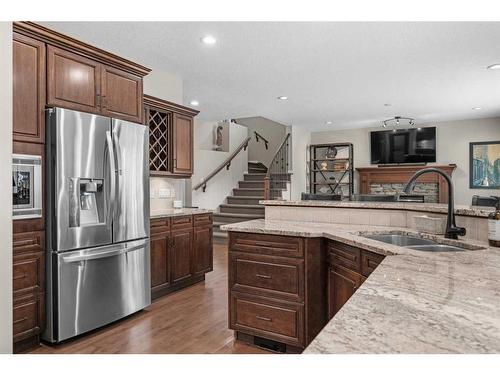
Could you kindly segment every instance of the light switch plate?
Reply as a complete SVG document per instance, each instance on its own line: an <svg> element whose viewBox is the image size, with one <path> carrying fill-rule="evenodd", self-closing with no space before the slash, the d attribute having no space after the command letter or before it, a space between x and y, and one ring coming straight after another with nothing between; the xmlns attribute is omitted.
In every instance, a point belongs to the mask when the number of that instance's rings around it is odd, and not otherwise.
<svg viewBox="0 0 500 375"><path fill-rule="evenodd" d="M157 192L156 194L156 189L150 189L150 198L156 198Z"/></svg>
<svg viewBox="0 0 500 375"><path fill-rule="evenodd" d="M169 198L171 195L171 190L169 189L159 189L158 196L158 198L163 199Z"/></svg>

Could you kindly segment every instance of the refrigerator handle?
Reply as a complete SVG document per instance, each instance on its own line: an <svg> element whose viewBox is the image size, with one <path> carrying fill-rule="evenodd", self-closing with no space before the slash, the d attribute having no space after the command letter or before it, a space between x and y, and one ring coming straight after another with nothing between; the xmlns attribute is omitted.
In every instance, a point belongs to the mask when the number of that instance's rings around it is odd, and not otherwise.
<svg viewBox="0 0 500 375"><path fill-rule="evenodd" d="M111 216L114 211L115 198L116 188L116 176L115 155L115 151L114 149L110 131L106 131L106 140L109 151L110 167L110 194L109 203L107 209L107 213L106 222L108 226L111 222Z"/></svg>
<svg viewBox="0 0 500 375"><path fill-rule="evenodd" d="M117 133L114 130L112 136L113 140L113 144L115 148L117 155L116 159L117 163L117 178L122 175L121 155L121 151L120 147Z"/></svg>

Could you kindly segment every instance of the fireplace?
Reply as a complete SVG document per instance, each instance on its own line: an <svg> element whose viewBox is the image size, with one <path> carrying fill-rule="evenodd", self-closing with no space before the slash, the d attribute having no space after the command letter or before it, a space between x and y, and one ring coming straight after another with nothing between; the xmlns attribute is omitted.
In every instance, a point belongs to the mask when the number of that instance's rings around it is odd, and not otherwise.
<svg viewBox="0 0 500 375"><path fill-rule="evenodd" d="M427 168L424 166L392 166L390 167L372 167L356 168L359 174L360 190L360 194L393 194L401 192L406 183L413 175L416 171ZM448 199L448 193L445 179L440 175L433 173L429 173L421 176L417 181L413 193L416 194L424 195L426 203L446 203ZM433 167L441 169L442 171L451 176L456 166L454 163L449 165L433 165Z"/></svg>

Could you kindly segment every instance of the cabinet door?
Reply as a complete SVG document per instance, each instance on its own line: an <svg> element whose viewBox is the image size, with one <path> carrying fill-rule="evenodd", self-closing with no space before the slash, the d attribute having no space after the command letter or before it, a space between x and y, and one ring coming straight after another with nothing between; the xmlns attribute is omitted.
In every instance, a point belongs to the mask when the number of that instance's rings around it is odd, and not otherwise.
<svg viewBox="0 0 500 375"><path fill-rule="evenodd" d="M192 163L193 143L193 118L191 117L174 113L173 118L173 149L174 153L173 158L173 174L191 175L193 171Z"/></svg>
<svg viewBox="0 0 500 375"><path fill-rule="evenodd" d="M44 121L45 93L46 89L45 84L46 73L45 64L45 45L44 43L16 33L13 36L13 137L14 141L44 143Z"/></svg>
<svg viewBox="0 0 500 375"><path fill-rule="evenodd" d="M142 78L107 66L103 65L101 69L102 74L101 79L102 94L101 110L103 115L122 119L133 122L142 123L142 98L143 94L142 83Z"/></svg>
<svg viewBox="0 0 500 375"><path fill-rule="evenodd" d="M328 311L329 319L331 319L341 308L355 292L357 288L361 285L364 280L363 276L347 269L338 266L336 267L330 267L328 274Z"/></svg>
<svg viewBox="0 0 500 375"><path fill-rule="evenodd" d="M172 237L171 279L172 283L184 280L192 276L192 271L191 264L192 256L193 234L193 228L183 229L170 232Z"/></svg>
<svg viewBox="0 0 500 375"><path fill-rule="evenodd" d="M99 101L100 91L100 64L94 61L81 56L52 46L48 46L47 51L47 67L48 77L47 86L48 104L75 110L96 113L100 113L100 105Z"/></svg>
<svg viewBox="0 0 500 375"><path fill-rule="evenodd" d="M162 233L151 237L150 247L151 255L151 282L152 292L170 286L170 266L169 245L170 237L169 233Z"/></svg>
<svg viewBox="0 0 500 375"><path fill-rule="evenodd" d="M195 227L193 231L193 275L201 275L205 273L213 270L213 256L212 233L212 226L206 226L202 227Z"/></svg>

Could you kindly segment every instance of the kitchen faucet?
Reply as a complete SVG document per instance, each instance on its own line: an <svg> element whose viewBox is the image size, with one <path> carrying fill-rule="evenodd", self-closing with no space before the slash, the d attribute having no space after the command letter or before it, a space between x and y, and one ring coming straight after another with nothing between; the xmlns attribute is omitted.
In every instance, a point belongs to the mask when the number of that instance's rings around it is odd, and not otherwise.
<svg viewBox="0 0 500 375"><path fill-rule="evenodd" d="M458 239L458 235L463 236L466 234L466 229L462 227L457 227L455 222L454 203L454 193L453 184L451 178L445 173L439 169L430 167L417 171L410 179L404 188L403 191L404 194L410 194L413 190L415 186L417 178L422 175L428 173L437 173L441 175L447 181L448 189L448 204L447 221L445 233L445 238Z"/></svg>

